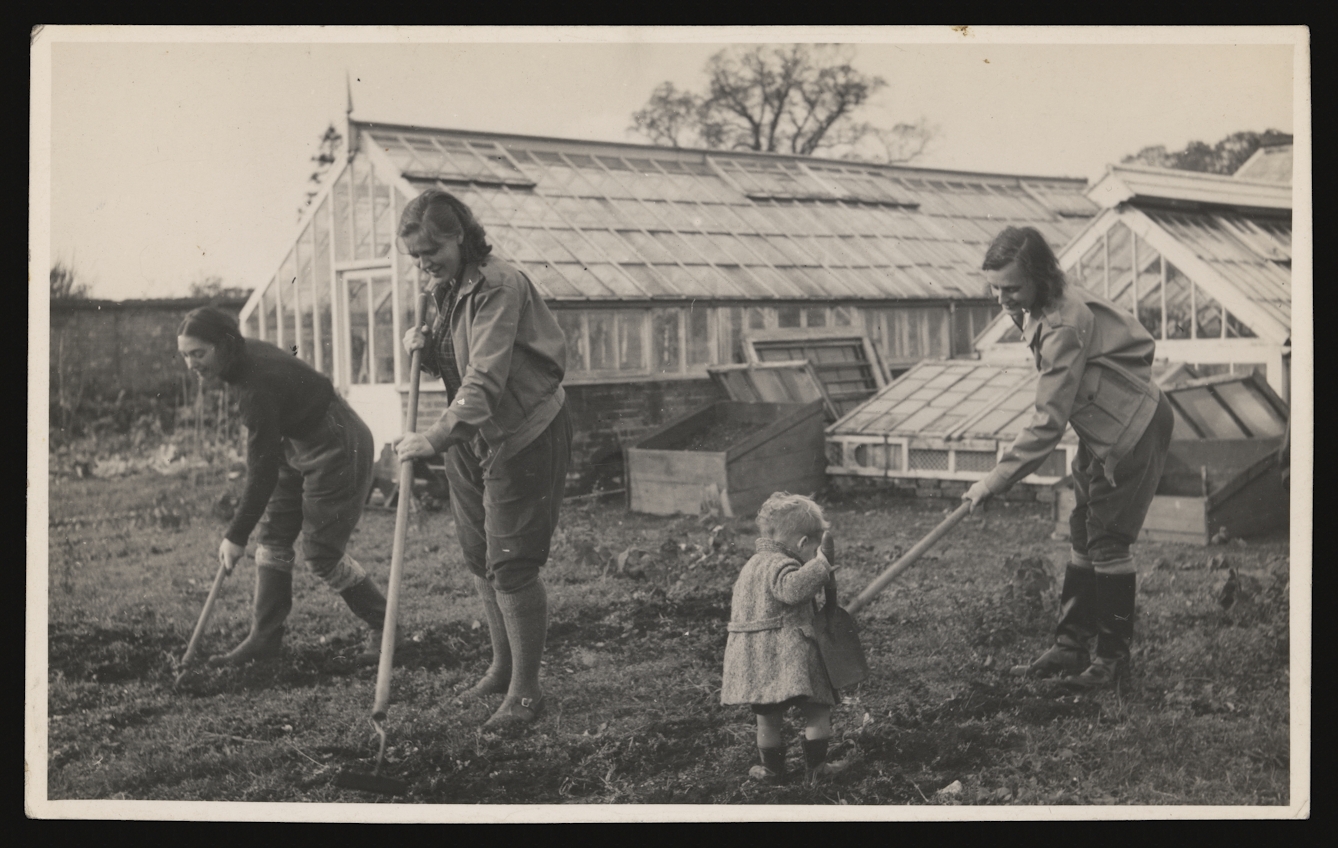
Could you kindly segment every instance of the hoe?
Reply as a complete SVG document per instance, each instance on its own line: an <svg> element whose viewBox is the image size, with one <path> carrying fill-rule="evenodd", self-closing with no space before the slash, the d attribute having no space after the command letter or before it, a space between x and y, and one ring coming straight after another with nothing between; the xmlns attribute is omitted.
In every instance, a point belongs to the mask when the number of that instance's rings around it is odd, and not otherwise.
<svg viewBox="0 0 1338 848"><path fill-rule="evenodd" d="M340 787L388 795L404 794L408 787L404 781L380 775L385 758L387 737L385 727L390 696L390 685L396 638L398 603L414 476L414 462L409 460L400 462L399 471L397 511L379 664L374 701L370 721L379 739L379 748L376 764L371 775L344 769L333 781ZM420 348L412 353L410 368L411 379L405 433L416 430L421 356ZM415 320L419 324L426 311L426 294L419 302Z"/></svg>

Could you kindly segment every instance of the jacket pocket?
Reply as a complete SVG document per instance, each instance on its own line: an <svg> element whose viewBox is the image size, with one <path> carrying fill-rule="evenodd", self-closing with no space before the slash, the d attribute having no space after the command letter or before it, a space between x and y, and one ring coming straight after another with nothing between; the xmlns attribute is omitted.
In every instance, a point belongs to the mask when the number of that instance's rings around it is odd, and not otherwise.
<svg viewBox="0 0 1338 848"><path fill-rule="evenodd" d="M1100 449L1112 446L1120 434L1124 417L1131 413L1134 407L1126 406L1121 410L1119 398L1113 397L1111 374L1099 366L1089 365L1083 373L1070 417L1070 423L1080 437L1101 453ZM1121 390L1120 397L1125 396Z"/></svg>

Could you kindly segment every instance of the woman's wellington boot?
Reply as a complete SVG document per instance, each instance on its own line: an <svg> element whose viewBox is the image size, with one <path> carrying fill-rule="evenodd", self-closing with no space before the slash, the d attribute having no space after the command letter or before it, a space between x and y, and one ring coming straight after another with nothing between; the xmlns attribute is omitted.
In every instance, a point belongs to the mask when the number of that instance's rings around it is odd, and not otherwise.
<svg viewBox="0 0 1338 848"><path fill-rule="evenodd" d="M211 658L208 663L212 666L239 665L251 660L276 656L280 653L285 627L284 623L292 607L292 571L259 566L255 569L257 574L252 627L249 635L241 644L227 654Z"/></svg>

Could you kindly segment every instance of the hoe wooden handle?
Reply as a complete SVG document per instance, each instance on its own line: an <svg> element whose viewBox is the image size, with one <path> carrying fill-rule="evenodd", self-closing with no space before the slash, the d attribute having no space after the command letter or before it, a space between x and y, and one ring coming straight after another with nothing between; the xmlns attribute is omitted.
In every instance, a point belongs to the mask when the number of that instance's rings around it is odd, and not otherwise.
<svg viewBox="0 0 1338 848"><path fill-rule="evenodd" d="M945 535L970 512L971 502L963 502L960 506L911 549L874 579L845 609L852 614L865 606L902 572L916 561Z"/></svg>
<svg viewBox="0 0 1338 848"><path fill-rule="evenodd" d="M206 627L223 582L228 573L227 565L221 562L192 636L181 662L182 667L187 666L194 658L202 635Z"/></svg>
<svg viewBox="0 0 1338 848"><path fill-rule="evenodd" d="M414 478L414 464L411 459L400 462L397 502L397 510L390 571L388 581L380 658L372 715L375 720L383 720L387 712L390 696L391 673L396 637L399 593ZM422 348L413 351L410 366L410 388L406 414L405 433L416 431L422 354ZM415 326L420 326L427 307L427 295L423 294L418 303L415 315Z"/></svg>

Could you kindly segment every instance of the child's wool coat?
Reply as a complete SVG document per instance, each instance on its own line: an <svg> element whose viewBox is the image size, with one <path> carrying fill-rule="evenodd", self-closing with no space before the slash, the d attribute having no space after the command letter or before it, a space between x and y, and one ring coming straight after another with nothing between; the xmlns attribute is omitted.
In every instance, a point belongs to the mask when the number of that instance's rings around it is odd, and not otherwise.
<svg viewBox="0 0 1338 848"><path fill-rule="evenodd" d="M721 704L776 704L797 696L805 696L817 703L832 705L837 699L820 656L813 629L813 599L830 577L830 567L819 557L804 565L774 540L758 538L755 553L743 567L733 589L730 624L724 658Z"/></svg>

